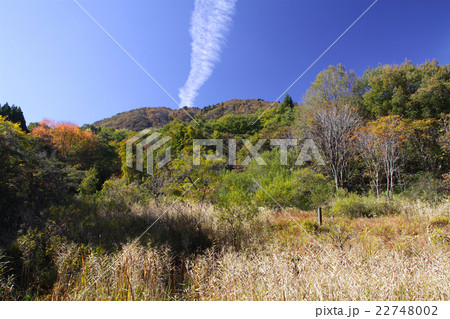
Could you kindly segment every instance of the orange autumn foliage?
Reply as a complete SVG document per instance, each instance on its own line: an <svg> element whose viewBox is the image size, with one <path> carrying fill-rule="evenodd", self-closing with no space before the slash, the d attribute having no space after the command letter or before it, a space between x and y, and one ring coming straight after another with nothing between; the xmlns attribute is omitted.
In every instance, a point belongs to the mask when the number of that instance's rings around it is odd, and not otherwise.
<svg viewBox="0 0 450 319"><path fill-rule="evenodd" d="M43 120L38 127L34 128L31 134L42 141L46 144L53 147L58 150L59 156L66 159L71 153L76 153L83 152L95 149L97 142L97 137L94 133L86 131L82 131L76 124L63 122L58 123L50 120Z"/></svg>

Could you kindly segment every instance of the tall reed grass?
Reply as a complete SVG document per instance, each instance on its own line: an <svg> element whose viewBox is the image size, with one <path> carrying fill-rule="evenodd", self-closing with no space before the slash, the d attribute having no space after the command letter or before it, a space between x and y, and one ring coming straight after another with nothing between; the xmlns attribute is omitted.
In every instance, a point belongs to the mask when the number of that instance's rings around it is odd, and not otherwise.
<svg viewBox="0 0 450 319"><path fill-rule="evenodd" d="M261 208L258 219L243 225L238 245L233 245L237 238L229 238L226 221L220 220L211 204L191 202L154 203L132 206L129 214L151 222L163 214L148 238L123 244L118 243L117 248L104 250L101 245L88 245L63 242L54 245L53 262L56 266L56 280L51 291L34 296L33 299L54 300L450 300L450 249L449 202L445 201L438 205L430 205L423 202L403 202L399 214L372 218L360 218L324 215L324 225L318 226L314 211L307 212L291 209L275 211ZM14 299L13 283L3 273L0 277L1 299Z"/></svg>

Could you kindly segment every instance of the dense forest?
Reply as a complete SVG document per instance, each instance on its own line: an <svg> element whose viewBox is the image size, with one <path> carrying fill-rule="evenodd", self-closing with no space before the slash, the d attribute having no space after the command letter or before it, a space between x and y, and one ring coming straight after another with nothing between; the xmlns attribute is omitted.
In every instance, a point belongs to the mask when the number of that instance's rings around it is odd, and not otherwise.
<svg viewBox="0 0 450 319"><path fill-rule="evenodd" d="M21 108L5 102L0 111L0 299L7 300L380 300L449 300L450 236L449 223L450 201L450 67L431 60L417 65L407 61L400 65L380 65L367 69L361 77L341 65L331 66L319 73L299 104L287 95L282 103L272 103L259 99L233 100L202 108L171 109L162 107L136 109L84 126L47 120L27 125ZM126 141L148 127L171 139L157 151L156 161L170 146L173 159L150 175L127 165ZM193 165L193 139L222 139L225 143L223 158L202 159L201 165ZM303 165L296 165L305 140L313 140L326 165L309 156ZM270 145L270 139L295 139L300 142L284 150ZM228 162L231 138L237 141L236 165ZM320 206L324 215L323 225L318 223L315 212ZM260 157L258 161L250 150L256 144ZM205 147L204 153L214 154L214 148ZM287 163L279 164L284 155Z"/></svg>

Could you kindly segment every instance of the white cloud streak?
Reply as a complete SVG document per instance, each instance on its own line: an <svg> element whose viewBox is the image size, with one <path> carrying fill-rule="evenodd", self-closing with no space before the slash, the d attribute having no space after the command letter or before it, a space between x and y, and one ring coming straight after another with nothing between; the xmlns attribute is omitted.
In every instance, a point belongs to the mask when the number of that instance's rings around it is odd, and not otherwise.
<svg viewBox="0 0 450 319"><path fill-rule="evenodd" d="M191 24L190 33L192 38L191 49L191 68L188 78L186 82L179 92L180 106L187 106L192 107L197 96L200 88L211 75L215 65L220 59L220 53L230 26L235 9L236 0L195 0L195 7L191 19Z"/></svg>

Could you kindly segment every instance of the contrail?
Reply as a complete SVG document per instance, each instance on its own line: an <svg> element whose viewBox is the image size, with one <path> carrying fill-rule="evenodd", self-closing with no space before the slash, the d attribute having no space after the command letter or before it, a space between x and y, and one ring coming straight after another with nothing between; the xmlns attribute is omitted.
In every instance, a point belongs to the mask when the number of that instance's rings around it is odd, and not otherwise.
<svg viewBox="0 0 450 319"><path fill-rule="evenodd" d="M191 49L192 47L191 58L191 69L188 78L186 82L179 92L180 106L192 106L200 88L212 73L215 63L219 61L221 49L232 21L232 16L235 10L235 4L237 0L195 0L195 7L191 19L191 24L190 33L192 38Z"/></svg>

